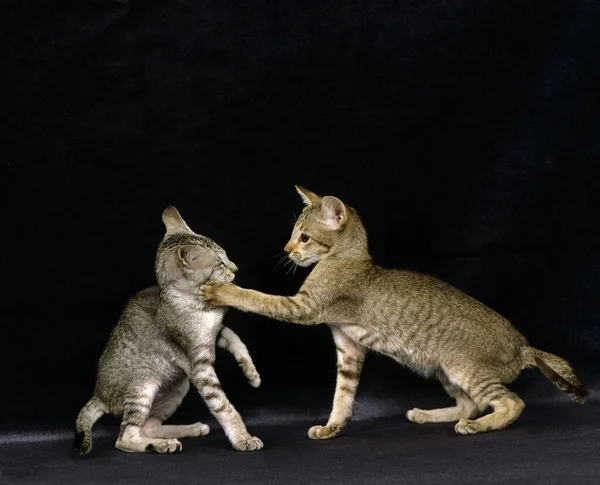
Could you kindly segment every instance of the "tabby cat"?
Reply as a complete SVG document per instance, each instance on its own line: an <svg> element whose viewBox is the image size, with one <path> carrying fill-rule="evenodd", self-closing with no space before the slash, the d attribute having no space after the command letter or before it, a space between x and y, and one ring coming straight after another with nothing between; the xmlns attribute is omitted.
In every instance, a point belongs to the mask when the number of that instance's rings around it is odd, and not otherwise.
<svg viewBox="0 0 600 485"><path fill-rule="evenodd" d="M228 258L224 250L209 238L194 234L174 207L168 207L161 216L167 231L157 251L155 271L159 286L146 289L130 300L110 336L107 346L100 359L94 395L80 412L77 419L75 446L82 454L88 454L92 446L91 428L104 413L123 416L116 447L122 451L170 453L181 451L182 446L178 438L204 436L209 432L208 426L201 423L189 425L162 425L172 415L188 392L191 381L198 390L212 413L220 423L234 448L241 451L258 450L263 447L261 440L249 434L239 414L226 397L214 369L215 343L233 354L253 388L260 386L260 378L246 347L232 330L222 325L224 309L208 309L198 297L198 287L207 282L232 281L237 268Z"/></svg>
<svg viewBox="0 0 600 485"><path fill-rule="evenodd" d="M305 325L326 323L330 326L337 351L338 371L332 411L326 426L313 426L308 433L313 440L335 437L351 418L352 406L366 352L373 350L385 355L425 376L436 377L457 404L451 407L429 410L413 409L407 412L407 418L416 423L439 422L456 422L455 432L464 435L502 429L517 419L524 407L524 401L506 388L526 367L536 367L577 402L583 403L588 392L567 361L553 354L536 349L504 318L478 301L436 278L415 272L386 269L373 264L367 248L367 235L357 212L334 196L321 197L301 187L296 187L306 206L294 226L291 237L284 249L292 261L301 266L316 265L295 296L274 296L224 283L202 286L201 293L211 306L230 306L276 319ZM488 406L492 412L475 420Z"/></svg>

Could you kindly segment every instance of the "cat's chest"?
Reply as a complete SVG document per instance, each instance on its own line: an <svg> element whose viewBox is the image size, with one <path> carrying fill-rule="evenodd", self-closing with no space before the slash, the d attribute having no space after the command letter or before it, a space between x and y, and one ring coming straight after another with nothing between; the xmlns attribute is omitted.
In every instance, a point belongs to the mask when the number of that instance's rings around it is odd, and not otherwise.
<svg viewBox="0 0 600 485"><path fill-rule="evenodd" d="M193 315L189 320L189 324L191 325L192 329L199 333L214 334L218 333L221 328L224 315L224 310L220 309L216 309L206 312L199 312Z"/></svg>

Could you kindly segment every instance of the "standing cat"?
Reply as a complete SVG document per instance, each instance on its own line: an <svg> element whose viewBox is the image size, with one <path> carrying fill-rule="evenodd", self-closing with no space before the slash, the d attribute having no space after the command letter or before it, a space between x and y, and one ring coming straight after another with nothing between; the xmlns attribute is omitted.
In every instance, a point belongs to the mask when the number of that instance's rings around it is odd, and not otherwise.
<svg viewBox="0 0 600 485"><path fill-rule="evenodd" d="M77 419L75 447L83 454L88 454L92 446L91 428L104 413L123 416L116 447L124 451L170 453L181 451L182 445L176 438L203 436L209 432L208 426L201 423L183 426L161 424L172 415L188 392L191 381L198 390L212 413L220 423L234 448L241 451L260 450L263 446L261 440L249 434L239 414L226 397L214 369L215 343L233 354L253 387L260 386L260 378L246 347L233 331L222 325L224 309L208 309L197 296L199 287L206 282L232 281L237 267L228 258L224 250L210 239L196 234L190 229L174 207L168 207L161 216L167 231L157 251L155 271L159 286L146 289L131 299L110 336L107 346L100 359L94 395L80 412Z"/></svg>
<svg viewBox="0 0 600 485"><path fill-rule="evenodd" d="M527 367L537 367L576 402L583 402L588 393L568 362L557 356L531 347L525 338L506 319L473 298L433 277L410 271L391 270L374 265L368 252L366 231L356 211L333 196L321 197L305 189L296 187L306 206L297 221L285 249L292 261L301 266L316 265L295 296L289 297L269 295L228 284L205 285L200 289L207 303L214 306L225 305L277 319L302 324L326 323L330 325L337 351L338 371L332 412L326 426L313 426L309 431L310 438L323 439L335 437L349 420L361 369L367 350L375 350L424 375L437 377L456 404L452 407L431 410L411 409L406 417L416 423L457 421L455 432L465 435L501 429L517 419L524 407L523 401L506 387ZM490 406L493 412L478 419L473 418Z"/></svg>

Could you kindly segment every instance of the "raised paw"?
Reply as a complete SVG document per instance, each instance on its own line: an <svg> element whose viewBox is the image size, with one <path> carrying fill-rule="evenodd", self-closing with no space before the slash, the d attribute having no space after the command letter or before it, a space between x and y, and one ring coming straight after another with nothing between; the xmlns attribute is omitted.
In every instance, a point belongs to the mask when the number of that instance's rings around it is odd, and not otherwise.
<svg viewBox="0 0 600 485"><path fill-rule="evenodd" d="M189 425L190 426L191 436L201 437L206 435L209 434L210 430L209 426L200 422Z"/></svg>
<svg viewBox="0 0 600 485"><path fill-rule="evenodd" d="M253 377L249 377L248 379L249 383L252 387L257 388L259 387L261 383L261 379L259 374L257 372Z"/></svg>
<svg viewBox="0 0 600 485"><path fill-rule="evenodd" d="M456 433L463 435L470 435L479 433L485 431L477 420L471 420L466 418L462 418L455 426Z"/></svg>
<svg viewBox="0 0 600 485"><path fill-rule="evenodd" d="M238 451L257 451L262 449L264 445L262 441L257 437L250 437L250 438L237 441L232 443L234 448Z"/></svg>
<svg viewBox="0 0 600 485"><path fill-rule="evenodd" d="M324 426L317 425L310 428L308 432L309 438L314 439L329 439L334 437L338 435L342 428L341 426L337 426L333 425L333 426L328 425Z"/></svg>
<svg viewBox="0 0 600 485"><path fill-rule="evenodd" d="M182 446L181 442L176 439L166 439L162 440L156 440L152 443L147 446L146 449L147 452L151 452L163 454L168 454L177 453L182 451Z"/></svg>
<svg viewBox="0 0 600 485"><path fill-rule="evenodd" d="M246 359L239 360L239 366L241 367L244 374L248 380L250 385L255 388L259 387L261 383L261 379L259 374L252 362L251 362Z"/></svg>
<svg viewBox="0 0 600 485"><path fill-rule="evenodd" d="M214 308L220 306L227 306L228 303L225 300L231 288L235 288L233 284L216 282L214 283L202 285L198 291L199 297L204 301L206 308Z"/></svg>
<svg viewBox="0 0 600 485"><path fill-rule="evenodd" d="M217 305L213 298L213 294L214 284L207 284L201 286L198 292L199 297L203 300L207 308L211 309L217 306Z"/></svg>
<svg viewBox="0 0 600 485"><path fill-rule="evenodd" d="M417 408L413 408L413 409L408 411L406 414L407 419L412 422L416 423L421 424L428 422L427 417L423 410Z"/></svg>

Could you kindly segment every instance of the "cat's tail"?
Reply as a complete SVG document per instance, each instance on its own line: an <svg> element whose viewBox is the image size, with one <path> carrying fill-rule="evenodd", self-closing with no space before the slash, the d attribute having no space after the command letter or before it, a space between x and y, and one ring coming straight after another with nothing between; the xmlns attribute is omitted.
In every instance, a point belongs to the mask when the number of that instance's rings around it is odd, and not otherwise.
<svg viewBox="0 0 600 485"><path fill-rule="evenodd" d="M91 432L93 426L99 418L107 412L107 408L101 400L94 395L81 410L78 415L76 422L76 435L72 446L78 451L80 455L86 455L92 450L92 436Z"/></svg>
<svg viewBox="0 0 600 485"><path fill-rule="evenodd" d="M544 375L554 383L557 387L570 396L572 400L583 405L588 395L589 391L575 373L568 361L551 353L542 351L531 347L527 349L528 359L531 365L537 366Z"/></svg>

